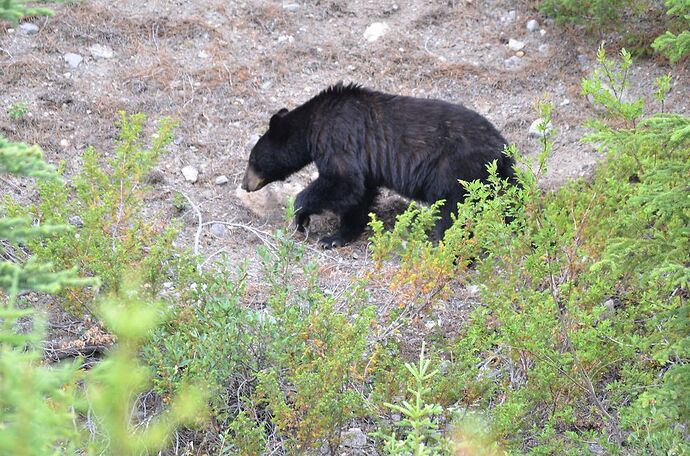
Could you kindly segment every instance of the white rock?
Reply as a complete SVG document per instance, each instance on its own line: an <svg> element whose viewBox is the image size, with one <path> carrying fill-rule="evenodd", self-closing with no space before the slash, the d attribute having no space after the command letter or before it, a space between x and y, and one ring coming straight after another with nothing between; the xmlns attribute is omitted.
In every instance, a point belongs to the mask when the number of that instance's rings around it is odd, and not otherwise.
<svg viewBox="0 0 690 456"><path fill-rule="evenodd" d="M369 42L374 42L376 41L388 32L390 28L388 24L381 22L373 23L367 27L364 33L364 38Z"/></svg>
<svg viewBox="0 0 690 456"><path fill-rule="evenodd" d="M197 169L192 166L185 166L181 171L186 181L191 182L189 183L194 183L197 181L199 173Z"/></svg>
<svg viewBox="0 0 690 456"><path fill-rule="evenodd" d="M529 128L529 137L542 137L543 133L549 134L553 129L553 126L550 120L546 125L546 129L544 133L540 131L538 127L543 123L543 118L538 118L532 122Z"/></svg>
<svg viewBox="0 0 690 456"><path fill-rule="evenodd" d="M508 46L511 50L515 51L518 51L524 48L525 44L524 42L512 38L510 39L509 40Z"/></svg>
<svg viewBox="0 0 690 456"><path fill-rule="evenodd" d="M63 139L60 141L60 145L62 148L66 148L70 146L70 144L69 140L65 139Z"/></svg>
<svg viewBox="0 0 690 456"><path fill-rule="evenodd" d="M250 152L257 143L261 137L257 134L253 134L249 139L246 145L245 146L245 151Z"/></svg>
<svg viewBox="0 0 690 456"><path fill-rule="evenodd" d="M92 56L97 59L109 59L113 57L114 53L112 49L108 46L103 45L99 44L93 44L89 49Z"/></svg>
<svg viewBox="0 0 690 456"><path fill-rule="evenodd" d="M531 32L534 32L539 29L539 22L534 19L532 19L528 21L526 25L527 30Z"/></svg>
<svg viewBox="0 0 690 456"><path fill-rule="evenodd" d="M346 447L355 448L362 448L366 446L367 442L367 437L365 433L359 428L352 428L342 434L342 445Z"/></svg>
<svg viewBox="0 0 690 456"><path fill-rule="evenodd" d="M257 191L251 192L247 192L238 186L234 194L245 207L257 216L269 220L282 221L285 209L289 198L294 197L305 187L299 183L293 182L278 181L270 184Z"/></svg>
<svg viewBox="0 0 690 456"><path fill-rule="evenodd" d="M215 223L211 225L210 230L211 234L218 237L222 237L224 236L226 231L226 227L222 224L218 223Z"/></svg>
<svg viewBox="0 0 690 456"><path fill-rule="evenodd" d="M469 295L475 296L479 294L480 290L479 286L471 284L473 285L467 285L466 289Z"/></svg>
<svg viewBox="0 0 690 456"><path fill-rule="evenodd" d="M73 53L67 53L64 55L64 59L68 64L71 68L76 68L80 65L83 60L83 58L81 55Z"/></svg>
<svg viewBox="0 0 690 456"><path fill-rule="evenodd" d="M224 175L219 175L221 176L217 176L215 180L215 184L221 186L219 185L224 185L228 183L229 181L228 177Z"/></svg>
<svg viewBox="0 0 690 456"><path fill-rule="evenodd" d="M504 66L508 69L515 69L519 68L522 64L521 58L517 56L513 56L509 58L504 60Z"/></svg>
<svg viewBox="0 0 690 456"><path fill-rule="evenodd" d="M283 4L282 6L285 11L291 12L295 12L299 10L300 9L300 5L296 3L290 3L286 4Z"/></svg>
<svg viewBox="0 0 690 456"><path fill-rule="evenodd" d="M566 106L570 104L570 100L566 98L566 99L563 100L560 104L560 106Z"/></svg>
<svg viewBox="0 0 690 456"><path fill-rule="evenodd" d="M22 23L19 27L20 31L25 34L28 35L33 35L38 33L39 29L39 27L32 23L31 23L25 22L27 23Z"/></svg>

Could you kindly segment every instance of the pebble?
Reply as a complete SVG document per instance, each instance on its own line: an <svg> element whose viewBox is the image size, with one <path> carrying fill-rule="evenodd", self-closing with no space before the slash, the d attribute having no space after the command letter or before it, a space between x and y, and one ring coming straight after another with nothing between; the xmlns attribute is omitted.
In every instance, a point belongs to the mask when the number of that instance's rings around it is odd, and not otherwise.
<svg viewBox="0 0 690 456"><path fill-rule="evenodd" d="M538 49L540 53L544 54L548 52L549 47L548 44L541 44Z"/></svg>
<svg viewBox="0 0 690 456"><path fill-rule="evenodd" d="M375 42L380 38L387 33L390 28L388 24L381 22L373 23L367 27L364 33L364 38L369 42Z"/></svg>
<svg viewBox="0 0 690 456"><path fill-rule="evenodd" d="M189 183L194 183L197 181L199 173L197 169L192 166L185 166L181 171L186 181L191 182Z"/></svg>
<svg viewBox="0 0 690 456"><path fill-rule="evenodd" d="M532 122L529 128L529 137L542 137L543 133L542 131L539 131L538 126L543 122L543 118L538 118ZM546 126L545 134L549 134L553 129L553 126L550 120Z"/></svg>
<svg viewBox="0 0 690 456"><path fill-rule="evenodd" d="M504 60L504 66L508 69L515 69L519 68L522 64L521 58L517 56L513 56L509 58Z"/></svg>
<svg viewBox="0 0 690 456"><path fill-rule="evenodd" d="M250 138L245 146L245 151L250 152L254 147L257 143L261 137L257 134L253 134Z"/></svg>
<svg viewBox="0 0 690 456"><path fill-rule="evenodd" d="M27 35L33 35L38 33L39 29L39 27L32 23L25 22L27 23L22 23L19 28L21 32Z"/></svg>
<svg viewBox="0 0 690 456"><path fill-rule="evenodd" d="M82 218L78 216L72 216L68 218L68 223L74 226L79 228L84 226L84 223Z"/></svg>
<svg viewBox="0 0 690 456"><path fill-rule="evenodd" d="M516 20L517 16L517 14L515 10L510 10L512 11L509 11L506 19L508 22L512 22Z"/></svg>
<svg viewBox="0 0 690 456"><path fill-rule="evenodd" d="M480 290L479 286L475 285L468 285L466 288L467 291L469 295L475 296L479 295Z"/></svg>
<svg viewBox="0 0 690 456"><path fill-rule="evenodd" d="M516 51L516 56L521 57L522 57L526 54L525 53L524 51L518 51L517 53Z"/></svg>
<svg viewBox="0 0 690 456"><path fill-rule="evenodd" d="M539 22L534 19L532 19L527 22L526 27L528 31L533 32L537 31L539 28Z"/></svg>
<svg viewBox="0 0 690 456"><path fill-rule="evenodd" d="M71 68L76 68L80 65L84 58L80 55L75 53L67 53L64 55L64 59L68 64Z"/></svg>
<svg viewBox="0 0 690 456"><path fill-rule="evenodd" d="M514 51L518 51L524 48L525 44L524 42L512 38L510 39L509 40L508 45L509 49L513 50Z"/></svg>
<svg viewBox="0 0 690 456"><path fill-rule="evenodd" d="M566 98L566 99L563 100L560 104L560 106L566 106L570 104L570 100Z"/></svg>
<svg viewBox="0 0 690 456"><path fill-rule="evenodd" d="M63 139L60 141L60 145L62 148L66 148L70 146L70 144L69 140L65 139Z"/></svg>
<svg viewBox="0 0 690 456"><path fill-rule="evenodd" d="M108 46L103 45L99 44L93 44L89 49L92 56L97 59L109 59L113 57L114 53L112 49Z"/></svg>
<svg viewBox="0 0 690 456"><path fill-rule="evenodd" d="M359 428L351 428L342 434L342 439L341 441L343 446L353 448L362 448L366 446L367 442L367 437L365 433Z"/></svg>
<svg viewBox="0 0 690 456"><path fill-rule="evenodd" d="M300 9L300 5L296 3L291 3L287 4L283 4L283 9L288 12L296 12Z"/></svg>
<svg viewBox="0 0 690 456"><path fill-rule="evenodd" d="M217 176L215 180L215 184L221 186L219 185L224 185L228 183L229 181L228 177L224 175L219 175L221 176Z"/></svg>
<svg viewBox="0 0 690 456"><path fill-rule="evenodd" d="M218 237L222 237L226 234L226 229L225 225L219 223L215 223L211 225L210 230L211 234Z"/></svg>

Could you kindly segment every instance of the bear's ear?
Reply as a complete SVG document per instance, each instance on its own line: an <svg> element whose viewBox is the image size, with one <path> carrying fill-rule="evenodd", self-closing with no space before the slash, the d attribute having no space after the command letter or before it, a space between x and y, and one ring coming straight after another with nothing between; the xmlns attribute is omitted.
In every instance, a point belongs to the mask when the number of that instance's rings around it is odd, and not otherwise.
<svg viewBox="0 0 690 456"><path fill-rule="evenodd" d="M271 117L269 124L269 130L275 137L280 139L285 137L288 135L289 129L288 121L283 117L289 112L285 107Z"/></svg>

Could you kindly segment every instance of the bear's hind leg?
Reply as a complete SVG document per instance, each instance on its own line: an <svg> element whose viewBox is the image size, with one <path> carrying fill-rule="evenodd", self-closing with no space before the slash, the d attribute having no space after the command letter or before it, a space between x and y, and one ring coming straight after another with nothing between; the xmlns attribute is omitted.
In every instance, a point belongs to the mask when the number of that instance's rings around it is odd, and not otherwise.
<svg viewBox="0 0 690 456"><path fill-rule="evenodd" d="M375 189L367 189L364 196L359 204L347 210L340 215L340 226L338 232L332 235L326 236L320 239L319 244L322 248L327 249L335 248L343 246L357 239L365 229L369 220L369 212L379 192Z"/></svg>

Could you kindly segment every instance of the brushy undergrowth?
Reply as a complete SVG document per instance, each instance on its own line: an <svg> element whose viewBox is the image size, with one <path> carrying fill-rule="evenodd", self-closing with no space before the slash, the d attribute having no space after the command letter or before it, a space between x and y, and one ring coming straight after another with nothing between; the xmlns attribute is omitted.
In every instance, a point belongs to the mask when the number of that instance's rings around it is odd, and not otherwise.
<svg viewBox="0 0 690 456"><path fill-rule="evenodd" d="M402 268L426 269L426 264L446 263L448 277L454 274L451 265L442 261L450 249L463 258L476 258L471 283L481 290L482 305L475 310L467 327L451 348L454 361L437 389L439 401L488 412L494 434L512 450L532 454L581 454L600 451L613 454L682 454L690 450L687 436L690 414L686 399L690 393L689 369L690 319L688 301L690 278L690 160L690 118L665 112L643 117L641 102L621 102L631 56L623 51L620 64L599 53L600 72L583 83L583 94L590 93L605 106L606 117L588 123L592 131L584 140L596 143L607 154L591 182L575 181L554 192L542 192L536 187L553 142L544 128L541 155L520 174L521 188L511 187L495 178L487 185L467 183L468 198L459 208L457 222L441 244L430 246L424 232L432 227L433 209L413 208L400 218L403 226L386 235L375 227L374 252L398 255ZM670 80L660 79L658 98L662 100ZM541 105L542 119L549 120L549 106ZM513 221L505 224L503 215L512 208ZM409 230L409 219L418 220L422 225ZM473 230L471 240L455 231ZM423 256L409 255L424 246Z"/></svg>
<svg viewBox="0 0 690 456"><path fill-rule="evenodd" d="M174 227L158 219L152 218L144 212L144 198L148 190L145 178L162 155L170 141L174 123L168 119L163 119L149 147L141 137L146 118L142 114L128 115L121 113L119 122L120 134L110 158L106 159L91 146L82 154L82 169L68 181L64 179L42 179L38 181L38 204L26 206L8 200L6 205L8 214L17 217L29 217L51 224L74 225L73 234L27 242L27 246L39 261L52 263L60 269L77 268L81 275L100 277L105 291L117 291L126 273L134 269L139 270L148 286L155 292L161 280L167 277L173 251L171 244L176 232ZM70 290L66 295L65 305L71 311L83 310L93 296L86 290Z"/></svg>

